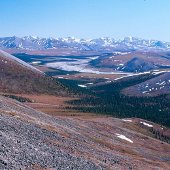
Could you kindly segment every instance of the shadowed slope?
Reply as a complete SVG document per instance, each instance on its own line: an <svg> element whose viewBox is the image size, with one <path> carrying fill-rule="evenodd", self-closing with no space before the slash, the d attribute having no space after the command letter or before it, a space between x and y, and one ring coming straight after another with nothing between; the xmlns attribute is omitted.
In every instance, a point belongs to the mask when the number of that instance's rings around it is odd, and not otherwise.
<svg viewBox="0 0 170 170"><path fill-rule="evenodd" d="M61 94L61 95L65 94L65 91L61 84L52 78L50 78L46 76L41 72L37 69L22 61L7 53L0 50L0 92L15 93L40 93L57 94Z"/></svg>

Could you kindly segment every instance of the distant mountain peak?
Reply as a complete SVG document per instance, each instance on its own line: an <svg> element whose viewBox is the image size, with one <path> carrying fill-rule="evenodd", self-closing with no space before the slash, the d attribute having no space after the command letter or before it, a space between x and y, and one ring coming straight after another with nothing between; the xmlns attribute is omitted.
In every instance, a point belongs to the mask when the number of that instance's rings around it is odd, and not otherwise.
<svg viewBox="0 0 170 170"><path fill-rule="evenodd" d="M126 51L131 50L164 50L169 51L170 49L170 43L168 42L161 41L155 40L147 40L130 36L125 38L121 40L115 40L114 38L108 37L104 37L93 39L82 39L73 37L59 38L52 38L54 37L46 38L41 38L37 36L30 36L18 37L15 36L11 37L6 37L0 38L0 48L3 49L19 49L34 50L38 50L55 49L66 48L80 50L86 50L99 51L112 52L118 50L122 50Z"/></svg>

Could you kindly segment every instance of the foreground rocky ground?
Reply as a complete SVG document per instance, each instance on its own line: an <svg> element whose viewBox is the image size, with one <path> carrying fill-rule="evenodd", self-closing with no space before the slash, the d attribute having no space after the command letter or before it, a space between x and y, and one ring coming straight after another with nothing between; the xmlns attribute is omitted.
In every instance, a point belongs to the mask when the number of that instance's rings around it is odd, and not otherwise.
<svg viewBox="0 0 170 170"><path fill-rule="evenodd" d="M2 97L0 97L0 169L48 169L52 170L59 169L83 169L91 170L102 169L118 169L122 170L139 169L159 169L166 170L170 169L170 145L168 144L168 140L165 142L154 138L152 131L153 127L165 134L169 135L169 129L166 128L147 121L136 119L122 119L124 120L109 117L97 116L88 116L61 117L59 116L55 117L39 112L13 100Z"/></svg>

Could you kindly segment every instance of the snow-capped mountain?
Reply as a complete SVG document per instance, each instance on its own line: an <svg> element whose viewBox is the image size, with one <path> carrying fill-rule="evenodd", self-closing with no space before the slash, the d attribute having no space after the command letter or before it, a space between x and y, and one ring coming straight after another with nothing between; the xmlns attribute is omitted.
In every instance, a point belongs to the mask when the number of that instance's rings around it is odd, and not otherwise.
<svg viewBox="0 0 170 170"><path fill-rule="evenodd" d="M83 50L88 51L86 50L99 51L111 51L120 50L124 51L131 50L161 50L170 50L170 43L168 42L159 41L155 40L148 40L131 37L126 37L122 40L116 40L112 38L107 37L103 38L93 39L88 40L84 39L79 39L71 37L65 38L42 38L30 36L26 36L21 38L15 36L11 37L4 37L0 38L0 48L3 49L15 49L36 50L55 49L66 48L78 50Z"/></svg>

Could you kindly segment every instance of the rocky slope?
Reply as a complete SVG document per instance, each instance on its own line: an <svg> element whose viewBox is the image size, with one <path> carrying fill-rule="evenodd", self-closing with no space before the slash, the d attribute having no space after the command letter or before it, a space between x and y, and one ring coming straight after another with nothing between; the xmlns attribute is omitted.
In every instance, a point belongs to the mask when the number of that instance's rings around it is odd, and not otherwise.
<svg viewBox="0 0 170 170"><path fill-rule="evenodd" d="M150 122L138 119L122 119L124 120L108 117L97 116L69 117L52 117L41 112L36 111L18 102L0 96L0 169L83 169L91 170L100 169L142 169L153 169L168 170L170 166L170 146L167 142L169 142L169 129L160 126ZM155 132L160 132L166 136L166 143L155 138L154 133L152 133L155 129Z"/></svg>

